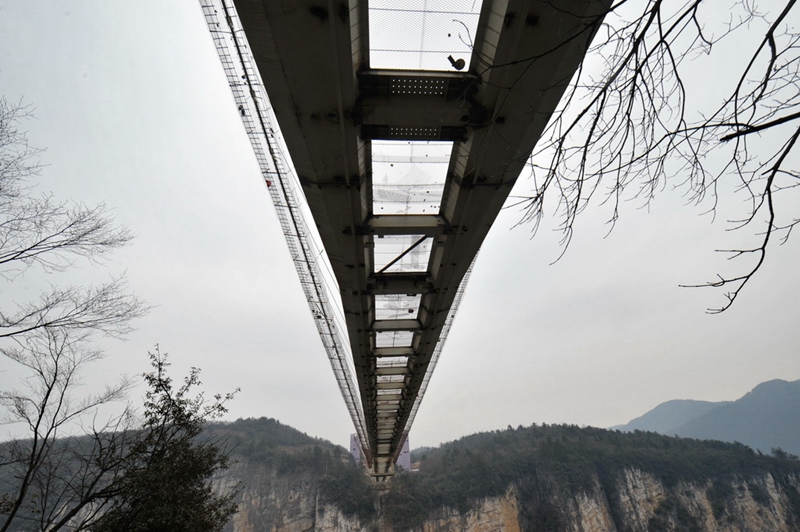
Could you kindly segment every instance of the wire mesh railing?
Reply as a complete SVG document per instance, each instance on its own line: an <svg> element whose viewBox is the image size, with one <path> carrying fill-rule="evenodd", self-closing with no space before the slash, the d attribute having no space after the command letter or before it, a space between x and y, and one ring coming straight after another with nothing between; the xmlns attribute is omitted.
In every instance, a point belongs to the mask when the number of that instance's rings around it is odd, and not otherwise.
<svg viewBox="0 0 800 532"><path fill-rule="evenodd" d="M342 312L330 294L339 292L335 279L324 259L322 248L306 223L299 183L288 162L266 91L254 64L245 35L235 11L229 0L200 0L201 6L237 107L275 209L306 299L341 392L354 425L364 456L370 456L365 419L351 365L350 349Z"/></svg>

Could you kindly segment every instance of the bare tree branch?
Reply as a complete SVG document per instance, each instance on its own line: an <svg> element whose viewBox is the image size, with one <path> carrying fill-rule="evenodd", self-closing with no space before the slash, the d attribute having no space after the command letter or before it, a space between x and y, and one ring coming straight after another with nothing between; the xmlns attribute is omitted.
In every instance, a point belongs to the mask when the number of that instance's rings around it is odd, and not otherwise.
<svg viewBox="0 0 800 532"><path fill-rule="evenodd" d="M0 497L0 532L19 529L19 522L34 523L41 531L84 529L117 493L119 480L126 469L134 436L132 412L128 409L107 423L98 425L95 417L100 406L122 399L130 383L125 379L96 393L80 394L80 377L85 366L101 358L103 354L89 344L95 334L122 336L131 330L131 321L147 312L146 304L128 292L124 277L111 278L107 283L86 287L51 285L37 297L16 304L6 297L0 304L0 355L24 376L14 385L0 389L1 423L19 426L26 436L0 445L0 466L4 471L3 481L12 477L16 483ZM126 228L115 225L104 205L93 207L54 200L53 196L36 193L28 181L42 168L36 160L39 151L30 147L19 129L20 122L29 116L29 108L0 99L0 283L11 284L33 268L49 276L75 266L78 258L95 265L118 248L129 243L132 237ZM68 433L84 426L88 418L93 420L88 434L78 437Z"/></svg>
<svg viewBox="0 0 800 532"><path fill-rule="evenodd" d="M115 336L120 336L130 331L129 321L141 316L149 310L141 301L126 292L127 285L123 279L113 279L105 284L89 288L69 287L64 289L53 287L47 292L42 293L38 300L22 304L14 312L7 314L0 312L0 338L7 338L26 334L42 328L51 329L58 328L87 331L96 331Z"/></svg>
<svg viewBox="0 0 800 532"><path fill-rule="evenodd" d="M91 208L82 205L56 201L51 195L36 195L26 180L36 175L41 167L35 160L39 152L29 146L26 137L18 128L22 120L29 116L30 110L18 104L13 105L0 98L0 282L12 282L31 268L37 268L47 274L64 271L74 265L77 257L96 263L131 241L132 235L126 228L114 225L104 204ZM37 299L19 304L11 308L0 306L0 339L27 335L39 329L56 329L122 335L130 330L129 322L148 311L145 304L126 291L125 279L117 278L101 285L85 288L52 286Z"/></svg>
<svg viewBox="0 0 800 532"><path fill-rule="evenodd" d="M796 0L784 0L778 4L748 0L730 0L724 3L695 0L664 2L660 0L629 0L612 5L582 66L531 158L534 194L517 199L515 205L523 210L521 223L531 223L534 231L539 227L548 205L555 205L565 246L570 242L576 217L599 191L611 209L611 225L618 219L620 202L636 197L647 203L668 184L683 190L690 202L697 204L710 199L710 212L717 210L722 180L735 183L739 194L748 197L750 209L734 226L738 230L753 226L760 244L733 250L732 259L755 254L760 258L740 274L721 276L715 281L696 286L733 287L726 295L726 304L709 312L726 310L750 279L760 270L770 246L770 235L780 232L779 242L785 242L798 220L780 200L797 185L796 150L797 119L800 115L800 34L797 29ZM710 62L716 59L739 71L727 88L711 79L698 83L697 59ZM709 106L712 93L717 100Z"/></svg>
<svg viewBox="0 0 800 532"><path fill-rule="evenodd" d="M19 479L14 498L3 512L5 520L0 527L0 531L10 530L27 500L37 505L39 517L54 515L55 509L45 505L53 504L55 489L69 489L59 477L69 473L71 467L80 467L80 461L63 453L71 452L70 439L59 441L60 431L67 426L92 413L100 406L122 398L130 383L125 379L99 393L86 395L76 401L74 396L78 388L78 376L85 366L101 358L100 352L87 346L84 338L74 338L66 330L41 328L12 347L0 349L0 354L28 371L28 376L22 382L24 390L0 390L0 406L5 407L6 413L3 422L27 425L27 439L14 441L9 447L10 463L16 472L15 477ZM128 411L117 420L116 427L131 420ZM57 500L64 502L72 498L62 494Z"/></svg>

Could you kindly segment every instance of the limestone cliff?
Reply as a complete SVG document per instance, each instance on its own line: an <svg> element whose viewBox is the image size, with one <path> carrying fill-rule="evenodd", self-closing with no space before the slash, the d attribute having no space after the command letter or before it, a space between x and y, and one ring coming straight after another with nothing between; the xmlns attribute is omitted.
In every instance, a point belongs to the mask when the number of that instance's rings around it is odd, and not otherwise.
<svg viewBox="0 0 800 532"><path fill-rule="evenodd" d="M714 509L718 503L709 493L710 485L679 484L672 488L667 488L655 478L636 470L626 470L611 497L597 483L592 491L568 495L554 491L547 494L539 493L535 506L550 508L549 523L537 523L535 519L525 519L525 508L531 502L522 499L519 490L513 485L503 496L484 499L464 514L443 508L441 516L430 516L418 531L423 532L443 532L448 531L481 532L559 531L568 532L648 532L671 531L720 532L797 532L799 519L788 498L800 495L800 485L795 478L792 485L793 493L786 493L769 475L756 479L733 481L729 487L733 496L722 501L723 508L720 512Z"/></svg>
<svg viewBox="0 0 800 532"><path fill-rule="evenodd" d="M432 512L414 532L521 532L525 531L580 532L646 532L669 531L721 532L797 532L800 521L790 499L800 497L800 482L794 477L788 487L780 487L770 475L754 478L733 480L724 490L729 496L720 500L715 494L713 484L680 483L669 488L653 476L638 470L625 470L614 490L609 493L597 481L592 489L571 494L544 479L538 488L510 486L504 494L475 501L466 512L444 507ZM401 532L379 515L364 522L356 516L346 515L334 504L322 502L312 483L301 483L301 487L292 487L273 477L260 479L263 483L251 484L243 490L240 510L227 530L237 532L370 532L374 531ZM252 479L258 478L251 470L245 475ZM244 472L233 470L233 475Z"/></svg>
<svg viewBox="0 0 800 532"><path fill-rule="evenodd" d="M230 470L227 476L228 482L235 479L243 482L239 510L225 531L246 532L369 532L379 529L373 523L361 524L357 516L347 516L335 505L321 501L319 489L312 476L278 475L275 470L256 465L238 463Z"/></svg>
<svg viewBox="0 0 800 532"><path fill-rule="evenodd" d="M219 482L228 486L241 482L240 508L226 532L503 532L800 532L800 462L763 456L742 445L670 438L650 433L629 434L565 426L532 427L470 436L427 452L418 473L404 473L378 487L354 464L345 450L319 440L305 440L287 432L281 438L263 439L252 445L228 427L228 435L239 447L238 461ZM288 444L292 437L300 444Z"/></svg>
<svg viewBox="0 0 800 532"><path fill-rule="evenodd" d="M421 532L440 532L459 531L482 532L521 532L519 516L519 499L515 490L512 486L503 496L484 499L476 502L473 508L463 514L454 509L444 508L429 516L421 528ZM388 524L385 529L390 530L391 528Z"/></svg>

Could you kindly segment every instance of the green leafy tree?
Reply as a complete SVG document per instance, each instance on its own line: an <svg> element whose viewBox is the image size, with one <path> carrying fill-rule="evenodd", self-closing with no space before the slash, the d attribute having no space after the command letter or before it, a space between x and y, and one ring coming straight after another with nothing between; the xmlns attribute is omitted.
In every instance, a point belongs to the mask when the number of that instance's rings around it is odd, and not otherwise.
<svg viewBox="0 0 800 532"><path fill-rule="evenodd" d="M772 448L771 451L772 456L782 460L798 460L799 458L798 456L787 452L778 446L777 448Z"/></svg>
<svg viewBox="0 0 800 532"><path fill-rule="evenodd" d="M220 530L236 510L235 498L237 487L218 494L212 484L212 476L230 467L228 456L220 442L201 438L201 434L208 421L217 418L227 412L225 405L235 394L215 395L213 401L207 402L202 393L191 398L192 389L200 384L198 368L194 368L179 387L175 388L171 378L166 375L168 364L166 357L157 349L150 356L154 371L144 376L150 388L146 395L144 419L141 435L131 449L126 471L119 482L116 495L111 502L111 506L90 529L95 532L208 532Z"/></svg>
<svg viewBox="0 0 800 532"><path fill-rule="evenodd" d="M83 531L219 531L235 510L236 486L215 490L212 483L214 474L228 468L228 456L220 441L205 437L201 434L207 423L226 412L226 404L235 394L217 395L208 402L201 393L191 398L190 394L199 384L199 370L194 367L178 388L166 374L167 356L157 351L150 355L153 371L143 376L149 386L142 418L127 409L110 423L79 436L54 437L62 425L94 409L97 405L120 395L124 390L114 387L95 397L84 398L77 406L61 409L48 399L46 412L40 412L23 401L19 402L20 411L31 419L34 438L15 440L0 445L0 518L3 530L52 532L58 530ZM49 346L41 346L41 360L49 360L49 366L39 367L41 375L57 375L55 379L41 379L33 384L49 383L47 391L69 404L68 392L87 358L76 344L54 342Z"/></svg>

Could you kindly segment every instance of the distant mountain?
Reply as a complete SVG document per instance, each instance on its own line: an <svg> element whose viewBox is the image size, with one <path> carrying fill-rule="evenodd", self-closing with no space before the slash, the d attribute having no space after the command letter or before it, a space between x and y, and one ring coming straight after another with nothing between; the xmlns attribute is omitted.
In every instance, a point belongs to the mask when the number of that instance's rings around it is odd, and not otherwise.
<svg viewBox="0 0 800 532"><path fill-rule="evenodd" d="M766 453L778 447L792 454L800 455L800 380L792 382L773 380L758 385L739 400L728 402L717 402L678 400L665 402L627 424L613 428L624 431L640 430L700 439L709 439L742 443Z"/></svg>
<svg viewBox="0 0 800 532"><path fill-rule="evenodd" d="M672 435L674 430L683 425L689 420L699 418L712 410L730 402L717 402L686 400L672 400L661 404L650 411L626 424L610 428L627 431L640 430Z"/></svg>

